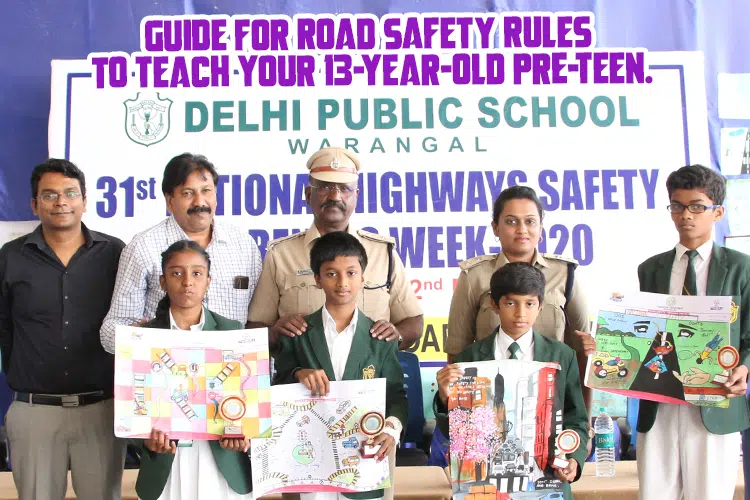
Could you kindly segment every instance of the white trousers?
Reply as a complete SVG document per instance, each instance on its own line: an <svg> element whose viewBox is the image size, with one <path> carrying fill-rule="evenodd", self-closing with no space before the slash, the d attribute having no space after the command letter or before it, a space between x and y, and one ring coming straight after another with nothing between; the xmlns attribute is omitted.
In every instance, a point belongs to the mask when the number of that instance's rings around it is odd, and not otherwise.
<svg viewBox="0 0 750 500"><path fill-rule="evenodd" d="M639 482L639 500L680 500L684 496L684 500L732 500L735 490L740 462L741 434L737 433L724 435L712 434L703 425L699 408L690 405L660 404L654 424L648 433L637 433L637 462Z"/></svg>

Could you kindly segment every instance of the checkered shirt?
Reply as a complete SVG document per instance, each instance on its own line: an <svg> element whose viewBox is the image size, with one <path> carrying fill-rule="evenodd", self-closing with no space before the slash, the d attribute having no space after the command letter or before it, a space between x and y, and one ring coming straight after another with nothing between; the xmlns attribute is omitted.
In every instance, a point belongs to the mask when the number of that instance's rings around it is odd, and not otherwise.
<svg viewBox="0 0 750 500"><path fill-rule="evenodd" d="M122 252L111 305L100 331L101 343L106 351L114 353L116 325L134 324L143 318L153 319L158 303L165 294L161 289L159 279L162 274L161 265L161 255L172 243L189 238L171 215L166 220L135 236ZM246 324L248 307L260 275L262 263L259 249L248 233L230 225L224 224L214 218L212 240L206 249L211 261L211 283L203 303L206 308L228 318ZM249 277L248 289L235 289L235 280L237 276Z"/></svg>

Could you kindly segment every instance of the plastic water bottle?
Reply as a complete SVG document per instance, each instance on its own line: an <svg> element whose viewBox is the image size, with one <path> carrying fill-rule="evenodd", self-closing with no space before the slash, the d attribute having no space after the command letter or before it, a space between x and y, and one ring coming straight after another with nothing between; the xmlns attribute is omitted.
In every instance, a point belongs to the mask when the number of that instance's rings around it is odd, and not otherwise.
<svg viewBox="0 0 750 500"><path fill-rule="evenodd" d="M605 408L600 408L600 412L595 420L594 427L595 434L596 472L596 476L607 477L615 475L614 427L612 419L607 413Z"/></svg>

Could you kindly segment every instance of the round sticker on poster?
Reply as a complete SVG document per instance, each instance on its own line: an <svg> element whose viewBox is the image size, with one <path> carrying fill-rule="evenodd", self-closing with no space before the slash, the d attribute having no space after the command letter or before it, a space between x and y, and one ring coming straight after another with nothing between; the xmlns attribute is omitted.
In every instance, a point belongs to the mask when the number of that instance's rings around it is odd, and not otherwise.
<svg viewBox="0 0 750 500"><path fill-rule="evenodd" d="M244 416L246 409L245 403L240 398L235 396L225 398L221 403L220 412L224 419L232 421L240 420Z"/></svg>
<svg viewBox="0 0 750 500"><path fill-rule="evenodd" d="M580 437L576 431L570 430L565 430L558 435L556 442L558 449L564 453L571 453L578 449L580 442Z"/></svg>
<svg viewBox="0 0 750 500"><path fill-rule="evenodd" d="M739 361L739 354L736 348L730 345L728 345L719 349L718 354L718 363L723 369L728 370L732 369L738 365Z"/></svg>

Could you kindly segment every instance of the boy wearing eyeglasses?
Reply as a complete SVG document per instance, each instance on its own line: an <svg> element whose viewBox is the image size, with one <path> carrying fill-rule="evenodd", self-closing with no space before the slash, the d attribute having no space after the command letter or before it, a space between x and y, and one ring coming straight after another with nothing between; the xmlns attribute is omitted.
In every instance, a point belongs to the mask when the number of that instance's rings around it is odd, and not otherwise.
<svg viewBox="0 0 750 500"><path fill-rule="evenodd" d="M638 267L641 291L674 295L740 296L740 304L733 303L733 308L738 307L739 336L731 335L731 344L739 350L741 363L733 370L724 389L731 399L729 409L641 401L638 419L638 455L639 499L679 500L684 494L684 500L731 500L734 495L740 458L741 431L750 427L750 414L745 396L750 358L750 258L742 253L716 245L712 240L713 226L724 216L725 180L719 173L700 165L684 166L668 176L666 184L670 200L668 208L680 239L674 249L651 257Z"/></svg>

